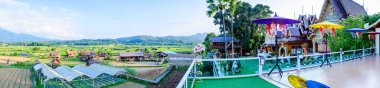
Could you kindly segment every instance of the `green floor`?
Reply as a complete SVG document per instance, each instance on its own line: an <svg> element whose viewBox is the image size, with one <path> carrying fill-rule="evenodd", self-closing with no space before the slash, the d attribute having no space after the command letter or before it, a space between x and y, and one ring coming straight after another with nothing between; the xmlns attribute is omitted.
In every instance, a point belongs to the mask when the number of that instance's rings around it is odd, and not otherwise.
<svg viewBox="0 0 380 88"><path fill-rule="evenodd" d="M259 77L244 77L240 78L232 78L216 79L212 79L196 80L194 85L195 87L196 88L278 88L278 87L264 80Z"/></svg>

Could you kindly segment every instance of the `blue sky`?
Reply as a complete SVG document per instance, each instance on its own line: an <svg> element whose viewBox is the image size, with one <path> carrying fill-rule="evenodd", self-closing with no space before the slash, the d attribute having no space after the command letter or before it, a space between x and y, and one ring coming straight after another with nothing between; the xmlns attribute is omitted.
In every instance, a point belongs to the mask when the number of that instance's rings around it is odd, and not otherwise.
<svg viewBox="0 0 380 88"><path fill-rule="evenodd" d="M218 27L213 24L211 18L207 17L206 13L207 9L207 4L205 0L0 0L0 27L16 33L25 33L47 38L64 40L79 39L115 38L139 35L165 36L172 35L176 36L181 35L192 35L197 33L212 32L218 32ZM311 8L314 7L314 13L318 15L324 0L245 0L253 5L260 3L270 5L272 10L285 17L293 18L295 13L297 15L302 13L302 6L304 6L304 13L311 13ZM380 11L376 9L376 5L372 5L369 3L380 3L378 0L366 0L365 3L370 14ZM354 0L362 4L363 0Z"/></svg>

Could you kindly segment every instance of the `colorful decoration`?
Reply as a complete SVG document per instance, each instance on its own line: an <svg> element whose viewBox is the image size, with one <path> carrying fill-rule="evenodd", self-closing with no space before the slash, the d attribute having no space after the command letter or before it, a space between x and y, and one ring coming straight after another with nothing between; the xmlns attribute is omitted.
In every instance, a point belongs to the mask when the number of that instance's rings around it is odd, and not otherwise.
<svg viewBox="0 0 380 88"><path fill-rule="evenodd" d="M322 27L320 27L319 30L322 35L324 35Z"/></svg>
<svg viewBox="0 0 380 88"><path fill-rule="evenodd" d="M332 31L332 36L335 36L335 28L333 26Z"/></svg>
<svg viewBox="0 0 380 88"><path fill-rule="evenodd" d="M266 28L269 35L271 35L271 25L270 24L266 24Z"/></svg>

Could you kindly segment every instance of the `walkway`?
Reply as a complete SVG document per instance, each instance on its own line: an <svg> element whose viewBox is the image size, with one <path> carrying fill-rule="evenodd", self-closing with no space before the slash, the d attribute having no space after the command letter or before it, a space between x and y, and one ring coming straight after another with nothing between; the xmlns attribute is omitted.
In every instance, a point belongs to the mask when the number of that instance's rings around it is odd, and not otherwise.
<svg viewBox="0 0 380 88"><path fill-rule="evenodd" d="M291 71L293 72L284 72L284 76L281 78L278 74L274 74L269 77L271 79L282 83L288 85L290 85L288 81L287 80L288 75L293 74L293 75L297 75L306 79L307 80L313 80L318 81L327 85L333 88L376 88L380 87L380 56L368 56L361 60L360 59L350 60L342 63L332 64L332 68L326 65L321 68L321 67L310 68L305 70L301 70L301 72Z"/></svg>

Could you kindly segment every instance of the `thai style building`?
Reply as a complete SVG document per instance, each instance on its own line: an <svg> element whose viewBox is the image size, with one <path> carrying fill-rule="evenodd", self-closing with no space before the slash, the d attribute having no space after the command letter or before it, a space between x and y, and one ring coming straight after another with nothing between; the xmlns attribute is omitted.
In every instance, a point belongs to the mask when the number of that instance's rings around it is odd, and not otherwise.
<svg viewBox="0 0 380 88"><path fill-rule="evenodd" d="M301 51L301 53L305 53L307 54L313 52L313 50L317 48L314 44L313 42L313 38L317 37L316 36L313 31L308 26L312 24L315 24L317 20L315 15L300 15L298 19L300 22L300 24L290 25L285 25L288 27L278 29L278 32L276 33L278 38L278 43L277 41L278 46L278 50L276 52L275 49L275 39L274 35L266 35L265 42L263 46L265 50L266 51L274 54L278 54L281 56L293 56L297 54L297 51Z"/></svg>
<svg viewBox="0 0 380 88"><path fill-rule="evenodd" d="M224 55L221 56L225 57L225 40L227 43L228 57L231 58L232 56L232 37L226 37L226 41L224 38L225 37L222 37L218 36L220 37L215 37L211 38L211 50L219 50L217 51ZM242 46L240 45L240 41L236 40L234 40L234 50L235 54L233 55L237 56L242 55Z"/></svg>
<svg viewBox="0 0 380 88"><path fill-rule="evenodd" d="M352 0L325 0L323 5L322 8L319 18L319 22L321 22L325 20L329 20L327 21L338 23L347 18L350 16L354 16L367 15L367 13L363 6L357 3Z"/></svg>

